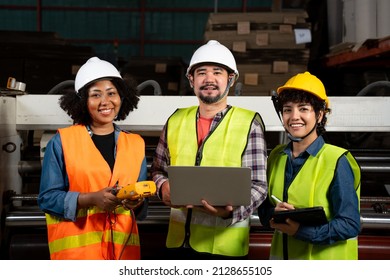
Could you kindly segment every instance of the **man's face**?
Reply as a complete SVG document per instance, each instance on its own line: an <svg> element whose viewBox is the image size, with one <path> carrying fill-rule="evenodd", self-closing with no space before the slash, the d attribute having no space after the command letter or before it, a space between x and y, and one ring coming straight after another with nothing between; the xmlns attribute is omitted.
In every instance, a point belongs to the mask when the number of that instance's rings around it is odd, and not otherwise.
<svg viewBox="0 0 390 280"><path fill-rule="evenodd" d="M194 89L195 94L203 103L208 104L212 104L218 102L225 91L228 83L229 74L225 69L219 66L215 65L202 65L195 69L193 75L190 75L190 82Z"/></svg>

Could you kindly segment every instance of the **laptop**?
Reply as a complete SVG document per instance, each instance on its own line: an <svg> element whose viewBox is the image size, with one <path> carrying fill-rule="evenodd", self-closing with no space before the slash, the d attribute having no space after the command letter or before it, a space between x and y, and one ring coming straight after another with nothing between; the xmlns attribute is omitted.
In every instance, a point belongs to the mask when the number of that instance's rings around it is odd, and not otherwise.
<svg viewBox="0 0 390 280"><path fill-rule="evenodd" d="M205 199L211 206L223 206L230 205L234 206L249 205L251 197L251 169L248 167L227 167L205 166L168 166L168 176L170 184L171 202L174 205L201 205L201 199Z"/></svg>

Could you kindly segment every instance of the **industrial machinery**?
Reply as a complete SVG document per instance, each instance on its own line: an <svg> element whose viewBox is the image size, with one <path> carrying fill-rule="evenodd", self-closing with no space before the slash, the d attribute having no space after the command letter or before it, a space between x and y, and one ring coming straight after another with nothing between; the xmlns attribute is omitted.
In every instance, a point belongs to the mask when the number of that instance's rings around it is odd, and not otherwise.
<svg viewBox="0 0 390 280"><path fill-rule="evenodd" d="M1 225L1 259L49 259L45 219L44 212L39 210L36 200L39 189L41 162L46 143L58 128L71 125L72 121L58 106L58 95L54 94L0 95L0 195ZM390 202L390 113L390 97L382 96L355 96L353 97L330 97L332 112L328 119L327 134L330 142L350 149L361 166L362 172L361 210L362 230L359 236L359 258L364 259L390 259L390 214L388 209ZM131 113L127 119L117 123L122 127L142 135L145 139L148 164L150 164L160 132L167 119L177 108L198 104L195 96L164 96L159 94L152 96L141 96L137 110ZM148 217L139 223L143 259L163 259L169 213L169 209L155 197L151 197ZM261 114L265 123L267 144L269 149L286 140L283 128L275 111L270 97L262 96L229 96L229 104L255 110ZM267 259L269 251L272 232L262 227L255 214L252 218L249 258L254 259ZM373 137L371 144L367 143L369 137Z"/></svg>

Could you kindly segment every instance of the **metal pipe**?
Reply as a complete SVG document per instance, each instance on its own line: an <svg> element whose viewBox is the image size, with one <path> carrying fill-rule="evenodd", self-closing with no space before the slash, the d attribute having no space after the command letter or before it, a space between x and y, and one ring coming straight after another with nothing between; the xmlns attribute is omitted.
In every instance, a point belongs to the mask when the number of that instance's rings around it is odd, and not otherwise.
<svg viewBox="0 0 390 280"><path fill-rule="evenodd" d="M41 161L19 161L18 166L18 171L21 176L26 175L39 175L41 171ZM390 163L386 163L377 164L364 162L364 163L360 162L361 172L372 173L376 172L381 173L390 173ZM161 89L159 85L156 81L152 80L148 80L138 85L138 90L142 91L142 90L148 86L152 86L154 89L154 95L162 95ZM282 132L280 136L281 138L284 136Z"/></svg>
<svg viewBox="0 0 390 280"><path fill-rule="evenodd" d="M147 80L141 83L137 86L137 90L141 92L142 90L148 86L152 86L154 89L154 95L162 95L162 91L160 86L158 82L154 80Z"/></svg>
<svg viewBox="0 0 390 280"><path fill-rule="evenodd" d="M37 0L37 5L36 9L37 15L37 31L40 32L42 31L42 0Z"/></svg>
<svg viewBox="0 0 390 280"><path fill-rule="evenodd" d="M357 95L358 96L375 95L376 90L372 90L374 89L386 87L390 89L390 81L377 81L368 85L361 90Z"/></svg>
<svg viewBox="0 0 390 280"><path fill-rule="evenodd" d="M75 81L73 80L66 80L64 81L59 83L49 90L47 94L61 94L61 90L62 90L68 87L72 87L73 89Z"/></svg>
<svg viewBox="0 0 390 280"><path fill-rule="evenodd" d="M39 210L35 208L31 210L13 211L9 212L6 216L5 222L6 226L14 227L21 226L41 226L45 225L45 217L44 213ZM361 215L361 219L362 229L369 229L386 230L390 229L390 213L384 213L363 212ZM169 217L169 208L164 206L158 206L154 207L149 207L149 212L148 216L145 220L137 222L140 224L164 224L168 223ZM251 215L251 224L254 226L261 226L259 219L257 215Z"/></svg>
<svg viewBox="0 0 390 280"><path fill-rule="evenodd" d="M39 214L38 212L38 214L18 215L11 215L6 217L5 224L6 227L19 227L40 226L45 226L46 222L45 215Z"/></svg>
<svg viewBox="0 0 390 280"><path fill-rule="evenodd" d="M377 213L365 213L361 215L361 221L362 229L382 229L380 230L386 229L390 229L390 216L389 214Z"/></svg>
<svg viewBox="0 0 390 280"><path fill-rule="evenodd" d="M390 157L373 156L355 156L355 158L358 162L361 161L377 161L384 162L382 161L389 162L390 162Z"/></svg>
<svg viewBox="0 0 390 280"><path fill-rule="evenodd" d="M146 0L141 0L140 2L139 19L140 17L139 32L140 41L139 44L139 56L143 57L145 53L145 18Z"/></svg>
<svg viewBox="0 0 390 280"><path fill-rule="evenodd" d="M390 172L390 164L388 165L383 165L365 164L360 164L361 170L363 172Z"/></svg>
<svg viewBox="0 0 390 280"><path fill-rule="evenodd" d="M41 162L39 161L19 161L18 166L18 171L21 176L29 174L37 174L39 175L41 171Z"/></svg>
<svg viewBox="0 0 390 280"><path fill-rule="evenodd" d="M10 200L11 201L36 201L38 197L38 194L15 194L17 195L13 195L9 198Z"/></svg>
<svg viewBox="0 0 390 280"><path fill-rule="evenodd" d="M360 204L371 203L390 203L390 197L369 197L365 196L360 198Z"/></svg>
<svg viewBox="0 0 390 280"><path fill-rule="evenodd" d="M18 164L18 171L21 176L26 175L39 175L41 171L41 161L20 161ZM368 173L390 173L390 163L382 164L378 164L363 162L365 163L360 163L361 171ZM152 80L148 80L138 85L138 89L141 91L148 86L152 86L154 89L154 95L162 95L161 89L158 83ZM280 138L284 137L283 133L281 133Z"/></svg>

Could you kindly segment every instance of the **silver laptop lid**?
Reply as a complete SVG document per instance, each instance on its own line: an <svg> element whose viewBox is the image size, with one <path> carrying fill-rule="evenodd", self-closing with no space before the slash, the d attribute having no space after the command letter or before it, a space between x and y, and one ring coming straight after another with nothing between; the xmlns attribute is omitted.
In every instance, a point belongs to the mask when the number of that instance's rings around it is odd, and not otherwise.
<svg viewBox="0 0 390 280"><path fill-rule="evenodd" d="M226 167L204 166L168 166L168 176L170 184L171 199L172 205L201 205L201 199L205 199L210 205L217 206L223 206L230 205L234 206L249 205L251 193L251 169L248 167Z"/></svg>

